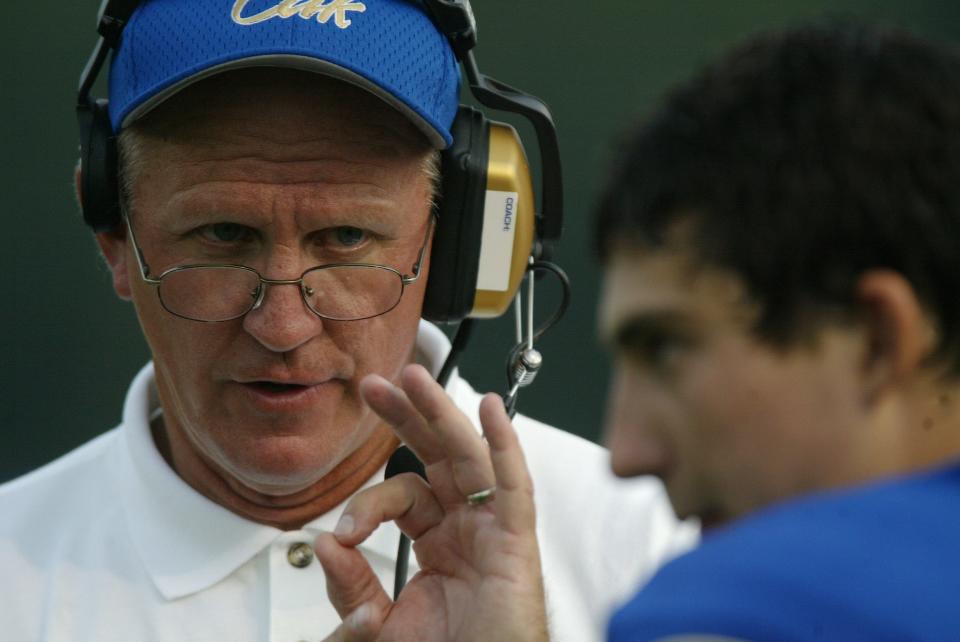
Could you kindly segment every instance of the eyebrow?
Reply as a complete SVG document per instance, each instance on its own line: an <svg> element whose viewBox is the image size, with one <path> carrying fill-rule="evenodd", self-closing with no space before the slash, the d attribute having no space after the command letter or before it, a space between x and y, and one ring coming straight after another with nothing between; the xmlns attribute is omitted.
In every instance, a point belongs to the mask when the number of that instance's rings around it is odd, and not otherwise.
<svg viewBox="0 0 960 642"><path fill-rule="evenodd" d="M602 337L603 344L609 349L618 349L634 347L642 344L651 337L667 334L674 336L690 337L695 334L695 329L688 316L680 311L669 310L640 313L627 317L616 325L611 331Z"/></svg>
<svg viewBox="0 0 960 642"><path fill-rule="evenodd" d="M217 190L209 190L205 193L193 189L178 193L172 205L154 214L155 220L179 223L186 221L213 222L226 219L255 227L273 219L273 214L264 210L261 204L249 202L236 194L224 190L219 185ZM334 210L329 207L325 198L313 199L308 197L302 199L285 214L312 226L325 227L346 226L369 227L380 231L393 230L402 224L393 204L383 199L367 199L355 198L346 202L343 208Z"/></svg>

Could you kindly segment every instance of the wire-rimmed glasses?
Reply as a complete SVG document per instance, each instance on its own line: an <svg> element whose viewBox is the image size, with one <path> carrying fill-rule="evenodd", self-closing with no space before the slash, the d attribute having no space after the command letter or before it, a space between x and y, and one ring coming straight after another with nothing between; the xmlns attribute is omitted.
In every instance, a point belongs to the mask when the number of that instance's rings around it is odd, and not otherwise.
<svg viewBox="0 0 960 642"><path fill-rule="evenodd" d="M305 270L298 279L267 279L256 270L245 265L202 263L181 265L169 268L156 277L149 276L149 268L128 217L124 216L143 281L157 288L158 297L164 309L176 316L197 322L222 322L236 319L261 306L268 285L296 285L307 308L321 318L339 321L362 320L382 315L393 309L400 301L406 286L417 281L420 275L423 257L436 219L431 216L425 237L410 274L405 275L390 266L368 263L336 263L319 265Z"/></svg>

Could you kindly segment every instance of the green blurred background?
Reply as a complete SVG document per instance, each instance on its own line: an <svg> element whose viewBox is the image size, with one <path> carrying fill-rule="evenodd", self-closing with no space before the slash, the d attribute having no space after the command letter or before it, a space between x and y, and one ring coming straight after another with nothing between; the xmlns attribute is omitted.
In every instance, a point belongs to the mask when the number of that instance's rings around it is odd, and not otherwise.
<svg viewBox="0 0 960 642"><path fill-rule="evenodd" d="M128 381L149 356L130 306L115 299L89 232L82 226L72 194L71 177L77 147L73 109L77 76L93 45L97 0L46 3L5 1L5 18L0 26L2 53L2 205L8 230L3 257L2 445L0 449L0 480L17 476L61 454L118 423ZM543 97L551 106L558 124L565 172L566 232L558 261L568 270L574 287L574 305L564 321L540 343L546 364L535 385L521 395L520 410L595 440L602 422L607 359L595 342L594 312L600 278L590 250L589 213L610 162L612 140L633 120L648 111L658 95L719 51L757 31L826 15L862 17L874 22L903 25L943 41L960 41L960 4L954 0L792 0L770 1L615 0L537 2L514 0L474 0L480 39L477 57L483 72ZM513 340L512 317L482 324L460 368L479 390L503 390L504 357Z"/></svg>

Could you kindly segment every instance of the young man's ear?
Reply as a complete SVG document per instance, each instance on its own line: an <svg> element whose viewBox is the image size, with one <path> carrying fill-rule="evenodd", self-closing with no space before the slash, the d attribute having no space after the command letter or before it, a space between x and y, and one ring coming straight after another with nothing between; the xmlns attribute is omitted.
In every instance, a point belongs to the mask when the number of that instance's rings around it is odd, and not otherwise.
<svg viewBox="0 0 960 642"><path fill-rule="evenodd" d="M130 281L128 275L127 265L128 253L125 227L121 225L119 229L106 232L95 233L95 237L112 275L113 286L116 293L122 300L131 300L131 294ZM79 161L75 168L75 193L79 204L82 204L82 168Z"/></svg>
<svg viewBox="0 0 960 642"><path fill-rule="evenodd" d="M868 348L864 365L867 384L871 395L875 397L910 378L922 365L926 357L935 349L936 335L933 325L924 310L912 285L900 274L892 270L875 269L864 273L856 283L856 296L863 312Z"/></svg>

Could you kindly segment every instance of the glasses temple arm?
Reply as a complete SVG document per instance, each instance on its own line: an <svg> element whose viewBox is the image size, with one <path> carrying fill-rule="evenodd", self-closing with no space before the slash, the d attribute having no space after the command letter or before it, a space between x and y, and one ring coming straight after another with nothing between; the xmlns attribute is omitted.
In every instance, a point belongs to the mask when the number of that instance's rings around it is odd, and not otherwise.
<svg viewBox="0 0 960 642"><path fill-rule="evenodd" d="M432 211L427 230L424 237L424 241L418 253L416 261L412 267L412 274L403 276L402 279L405 285L415 282L419 277L422 265L423 258L428 244L435 227L437 219L437 214Z"/></svg>
<svg viewBox="0 0 960 642"><path fill-rule="evenodd" d="M160 280L149 277L150 268L146 261L135 234L133 227L130 223L128 215L124 212L123 219L125 224L135 252L135 257L137 261L141 276L144 281L150 284L159 284Z"/></svg>

